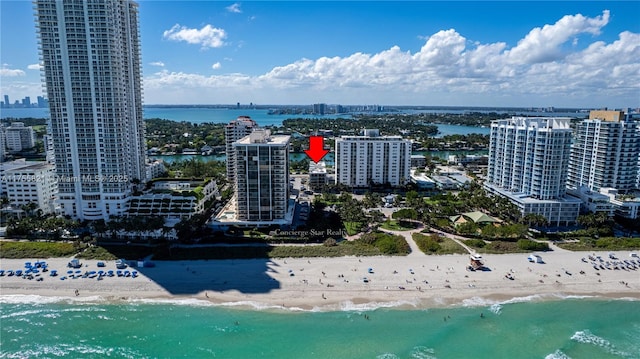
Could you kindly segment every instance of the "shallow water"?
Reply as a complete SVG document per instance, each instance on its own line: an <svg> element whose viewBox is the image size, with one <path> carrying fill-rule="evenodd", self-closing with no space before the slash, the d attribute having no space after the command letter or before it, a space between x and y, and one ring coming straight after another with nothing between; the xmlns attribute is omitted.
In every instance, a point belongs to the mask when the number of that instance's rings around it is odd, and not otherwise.
<svg viewBox="0 0 640 359"><path fill-rule="evenodd" d="M266 309L256 303L243 303L237 307L229 305L213 305L208 302L194 299L164 301L142 300L114 303L108 303L96 297L77 301L73 298L48 298L36 296L4 296L0 298L1 349L0 358L211 358L471 358L640 358L640 302L631 300L569 299L549 301L531 301L533 297L497 303L474 299L452 308L421 309L374 308L376 304L363 305L343 304L340 311Z"/></svg>

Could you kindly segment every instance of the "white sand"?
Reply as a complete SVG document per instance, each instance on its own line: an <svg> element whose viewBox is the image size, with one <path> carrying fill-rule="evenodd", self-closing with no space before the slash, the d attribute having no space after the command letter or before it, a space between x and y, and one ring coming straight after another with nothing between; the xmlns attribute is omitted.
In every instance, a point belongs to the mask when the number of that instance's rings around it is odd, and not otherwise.
<svg viewBox="0 0 640 359"><path fill-rule="evenodd" d="M480 304L536 295L546 298L567 295L640 298L640 270L597 270L580 259L593 253L557 251L541 254L546 264L528 263L526 254L485 255L485 263L492 271L467 272L468 255L388 257L354 257L262 260L156 261L154 268L126 268L139 271L140 276L136 278L111 277L100 280L85 278L60 280L67 272L66 265L69 259L58 258L46 260L50 269L57 269L61 276L51 278L48 273L43 274L44 281L38 281L6 276L0 277L0 294L4 296L17 294L28 295L75 297L75 290L79 290L79 298L99 296L109 300L144 298L159 299L174 299L195 298L216 303L258 305L262 306L336 309L373 303L377 305L406 305L418 307L445 306L455 304ZM116 270L114 261L106 261L107 268L97 268L95 260L83 261L83 271ZM3 259L0 263L0 269L24 269L25 260ZM616 252L620 259L630 259L629 252ZM505 279L506 272L512 273L514 280ZM608 259L607 253L599 252L603 259ZM368 273L368 268L373 268L374 273ZM370 279L364 284L363 277Z"/></svg>

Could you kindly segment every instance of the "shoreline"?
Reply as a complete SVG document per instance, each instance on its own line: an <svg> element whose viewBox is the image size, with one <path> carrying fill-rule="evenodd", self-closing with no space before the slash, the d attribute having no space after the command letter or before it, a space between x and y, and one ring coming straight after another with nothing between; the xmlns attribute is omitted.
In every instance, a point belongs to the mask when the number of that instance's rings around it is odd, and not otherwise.
<svg viewBox="0 0 640 359"><path fill-rule="evenodd" d="M485 255L485 263L492 271L467 272L468 255L381 257L293 258L271 259L169 261L155 261L155 267L125 269L138 271L139 277L106 277L101 280L82 278L60 280L67 272L66 264L70 258L54 258L46 260L50 269L58 269L59 277L49 277L49 272L41 274L42 282L4 274L0 279L0 303L87 302L121 303L157 303L203 305L255 310L298 311L366 311L381 308L394 308L402 310L414 310L468 306L488 306L499 304L572 298L634 300L640 300L640 270L595 270L591 264L580 261L592 253L560 251L540 253L546 264L535 264L527 261L527 254ZM30 259L1 259L0 269L9 270L24 269L24 263ZM80 271L116 270L114 261L105 261L106 268L96 268L97 260L85 260ZM622 261L631 259L628 251L615 252ZM605 260L607 253L595 252ZM508 272L515 279L511 280L505 277Z"/></svg>

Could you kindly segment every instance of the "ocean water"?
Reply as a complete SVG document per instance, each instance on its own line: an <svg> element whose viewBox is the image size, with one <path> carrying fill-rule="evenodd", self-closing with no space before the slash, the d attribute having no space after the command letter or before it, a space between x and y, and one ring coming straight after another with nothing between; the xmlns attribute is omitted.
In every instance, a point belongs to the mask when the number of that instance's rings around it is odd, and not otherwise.
<svg viewBox="0 0 640 359"><path fill-rule="evenodd" d="M195 299L158 301L145 300L109 303L93 298L77 301L73 298L50 298L35 296L2 296L0 314L0 358L297 358L524 358L640 358L640 302L628 300L608 300L588 298L545 301L530 301L536 297L522 298L501 303L489 303L477 298L451 308L425 309L376 308L375 304L363 305L346 304L334 311L310 311L216 305Z"/></svg>

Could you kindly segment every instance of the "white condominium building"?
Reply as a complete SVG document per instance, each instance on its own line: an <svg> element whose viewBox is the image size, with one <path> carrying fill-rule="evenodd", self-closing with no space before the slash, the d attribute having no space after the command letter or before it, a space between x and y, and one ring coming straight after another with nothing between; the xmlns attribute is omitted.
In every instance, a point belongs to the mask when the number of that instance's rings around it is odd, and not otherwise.
<svg viewBox="0 0 640 359"><path fill-rule="evenodd" d="M559 118L536 118L514 117L510 119L494 121L491 126L488 170L485 188L491 192L506 197L520 209L522 215L533 213L544 215L552 225L568 224L574 222L579 212L580 200L565 196L566 188L567 171L569 160L572 131L569 125L569 119Z"/></svg>
<svg viewBox="0 0 640 359"><path fill-rule="evenodd" d="M35 147L35 134L31 126L26 126L21 122L14 122L9 126L4 129L6 140L6 146L10 152L18 152Z"/></svg>
<svg viewBox="0 0 640 359"><path fill-rule="evenodd" d="M263 129L257 129L249 135L240 140L233 143L235 154L236 220L245 223L249 222L257 225L280 224L291 224L288 215L289 189L289 146L290 136L271 136L269 130Z"/></svg>
<svg viewBox="0 0 640 359"><path fill-rule="evenodd" d="M6 139L4 129L4 127L1 123L0 125L0 162L1 164L4 160L5 156L5 148L6 146L5 141Z"/></svg>
<svg viewBox="0 0 640 359"><path fill-rule="evenodd" d="M389 184L393 186L403 185L409 181L410 177L411 142L399 136L380 136L379 130L364 130L364 134L360 136L342 136L335 141L335 163L336 171L335 182L352 187L366 187L372 184Z"/></svg>
<svg viewBox="0 0 640 359"><path fill-rule="evenodd" d="M636 122L626 121L623 111L591 111L589 118L581 122L577 126L572 146L568 172L567 187L570 192L578 191L583 186L592 191L598 192L603 188L614 188L622 193L635 189L638 170L638 157L640 153L640 139Z"/></svg>
<svg viewBox="0 0 640 359"><path fill-rule="evenodd" d="M226 159L226 165L227 177L230 183L234 183L236 170L235 169L235 151L233 143L249 135L257 126L256 122L247 116L240 116L235 120L231 121L225 128Z"/></svg>
<svg viewBox="0 0 640 359"><path fill-rule="evenodd" d="M137 3L130 0L104 0L100 1L70 0L57 1L35 0L34 6L44 79L50 106L51 126L59 185L58 201L61 207L61 213L80 219L95 220L125 213L133 182L145 180L145 150L141 84L140 47Z"/></svg>
<svg viewBox="0 0 640 359"><path fill-rule="evenodd" d="M57 190L57 184L54 165L44 162L25 162L15 161L3 174L4 187L9 204L15 208L19 208L30 203L36 204L43 214L53 213L55 209L55 205L54 201Z"/></svg>

